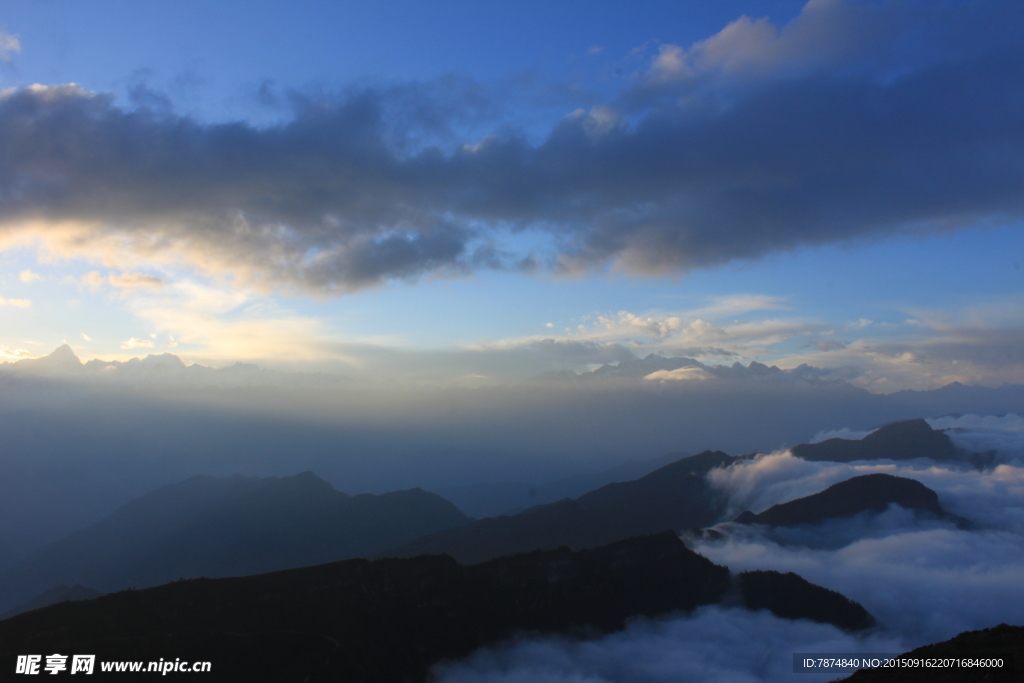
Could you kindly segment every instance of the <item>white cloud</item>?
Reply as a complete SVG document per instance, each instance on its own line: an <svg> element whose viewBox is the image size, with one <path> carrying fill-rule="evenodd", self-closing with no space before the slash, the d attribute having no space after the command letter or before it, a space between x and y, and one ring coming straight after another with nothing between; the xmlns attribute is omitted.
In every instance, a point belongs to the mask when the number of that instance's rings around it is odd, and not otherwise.
<svg viewBox="0 0 1024 683"><path fill-rule="evenodd" d="M783 451L709 473L712 484L729 495L731 512L746 508L758 513L770 506L814 493L836 482L871 472L884 472L917 480L936 492L943 509L972 521L973 529L959 529L942 522L914 522L908 513L893 510L868 522L864 520L837 520L822 526L815 537L812 527L785 533L725 524L726 542L699 542L694 549L736 571L758 568L797 572L811 581L836 590L860 602L880 620L883 628L918 644L946 639L963 630L989 627L1001 622L1020 623L1024 618L1024 586L1019 579L1024 560L1024 468L1020 464L1024 449L1024 419L1014 414L1000 417L969 415L928 420L934 427L950 429L949 435L963 447L996 449L1004 463L987 472L927 461L838 463L802 461ZM823 541L839 537L854 541L840 548L823 548ZM868 535L855 541L858 532Z"/></svg>
<svg viewBox="0 0 1024 683"><path fill-rule="evenodd" d="M953 382L996 386L1009 382L1024 382L1024 347L1019 342L1024 336L1024 328L1015 328L942 326L918 321L915 325L891 326L882 332L851 341L842 348L825 348L824 352L800 353L779 357L774 361L781 367L794 367L804 364L836 371L836 376L846 378L873 392L891 392L906 389L926 390L941 387ZM877 324L865 329L876 329Z"/></svg>
<svg viewBox="0 0 1024 683"><path fill-rule="evenodd" d="M42 276L36 273L29 269L25 269L19 273L19 278L22 282L26 283L30 283L36 281L41 280Z"/></svg>
<svg viewBox="0 0 1024 683"><path fill-rule="evenodd" d="M0 345L0 360L7 362L11 361L15 361L28 358L33 358L36 354L24 349L15 349L4 345ZM23 342L26 343L34 343L32 342Z"/></svg>
<svg viewBox="0 0 1024 683"><path fill-rule="evenodd" d="M161 278L146 274L130 272L125 272L118 275L111 274L108 278L108 282L115 287L124 288L156 288L161 286L165 283Z"/></svg>
<svg viewBox="0 0 1024 683"><path fill-rule="evenodd" d="M638 618L624 630L595 640L575 641L560 638L530 639L499 647L483 649L462 662L438 666L434 669L440 683L771 683L794 680L792 655L796 652L903 652L903 641L891 636L850 636L829 625L780 619L765 611L757 612L706 606L690 615L655 621ZM834 679L835 675L798 674L800 682L818 683Z"/></svg>
<svg viewBox="0 0 1024 683"><path fill-rule="evenodd" d="M11 62L14 54L20 53L21 47L19 36L10 34L0 30L0 61Z"/></svg>
<svg viewBox="0 0 1024 683"><path fill-rule="evenodd" d="M933 429L945 429L955 445L969 451L983 453L994 450L998 460L1005 463L1024 462L1024 418L1013 413L1001 416L989 416L967 415L952 417L931 418L927 420Z"/></svg>
<svg viewBox="0 0 1024 683"><path fill-rule="evenodd" d="M77 279L80 285L89 287L94 289L102 285L106 281L98 271L91 271Z"/></svg>
<svg viewBox="0 0 1024 683"><path fill-rule="evenodd" d="M646 78L650 84L664 84L691 81L707 75L729 78L769 77L773 75L796 75L835 64L867 50L884 35L884 30L878 27L891 23L892 18L872 15L871 10L840 0L810 0L794 20L780 28L766 18L754 18L744 15L730 23L716 34L687 48L671 44L660 45L658 54L653 57Z"/></svg>
<svg viewBox="0 0 1024 683"><path fill-rule="evenodd" d="M92 342L92 338L85 333L81 333L81 337L84 341L88 342Z"/></svg>
<svg viewBox="0 0 1024 683"><path fill-rule="evenodd" d="M10 306L23 308L27 308L32 306L32 301L27 299L6 299L0 296L0 306Z"/></svg>
<svg viewBox="0 0 1024 683"><path fill-rule="evenodd" d="M315 317L301 316L282 309L272 301L246 288L210 285L190 280L182 280L162 289L136 295L129 303L130 309L152 329L151 336L166 332L175 346L181 343L189 345L191 358L212 363L241 361L280 362L310 362L335 361L352 364L352 359L336 351L339 340L332 338L323 322Z"/></svg>
<svg viewBox="0 0 1024 683"><path fill-rule="evenodd" d="M152 348L154 345L152 340L148 339L143 339L132 337L121 344L121 348L127 350L142 348Z"/></svg>
<svg viewBox="0 0 1024 683"><path fill-rule="evenodd" d="M703 381L713 379L713 376L701 368L691 367L685 367L669 371L665 370L656 371L644 377L645 380L654 381Z"/></svg>
<svg viewBox="0 0 1024 683"><path fill-rule="evenodd" d="M709 305L686 312L689 317L708 317L715 318L723 315L728 316L758 310L774 310L788 308L786 300L780 297L754 294L737 294L725 296L714 297Z"/></svg>
<svg viewBox="0 0 1024 683"><path fill-rule="evenodd" d="M1020 534L996 530L968 531L949 528L913 529L894 531L884 537L861 540L836 550L815 550L797 547L784 547L766 539L748 538L697 544L694 548L716 563L728 565L732 570L765 569L796 572L811 582L836 590L857 601L878 619L885 632L897 634L914 646L950 638L961 631L990 627L1002 622L1019 623L1024 619L1024 585L1020 580L1020 567L1024 565L1024 538Z"/></svg>
<svg viewBox="0 0 1024 683"><path fill-rule="evenodd" d="M683 324L682 319L674 316L666 317L641 317L625 311L621 311L615 316L598 316L599 328L604 328L596 335L617 337L630 336L637 336L646 338L663 339L669 336L673 331L681 328ZM593 338L595 334L591 333L586 336Z"/></svg>
<svg viewBox="0 0 1024 683"><path fill-rule="evenodd" d="M441 683L612 683L706 682L829 681L836 675L792 674L792 655L797 652L896 653L951 637L962 631L1024 621L1024 584L1019 579L1024 560L1024 468L1003 465L988 473L929 463L810 463L783 452L711 472L712 483L729 494L734 506L758 509L821 490L831 483L875 470L916 478L937 491L945 508L973 519L981 528L966 531L944 521L917 521L910 512L895 507L873 519L836 520L819 528L818 543L805 548L790 542L815 540L814 528L794 531L784 546L757 527L721 525L727 540L695 543L696 551L736 572L757 569L788 570L858 601L879 620L879 629L867 635L851 636L826 625L779 619L768 613L710 607L660 621L637 619L621 632L583 642L559 638L529 639L479 651L463 661L435 668ZM1024 419L1014 415L1002 417L969 416L929 420L934 424L961 430L958 437L976 444L986 441L1012 453L1024 446ZM837 548L836 535L848 541Z"/></svg>

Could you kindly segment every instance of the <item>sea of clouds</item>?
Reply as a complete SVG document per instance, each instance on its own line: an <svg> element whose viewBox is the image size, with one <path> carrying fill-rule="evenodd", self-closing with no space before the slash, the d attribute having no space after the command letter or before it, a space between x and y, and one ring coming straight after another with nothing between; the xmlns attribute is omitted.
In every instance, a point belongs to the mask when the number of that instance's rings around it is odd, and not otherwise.
<svg viewBox="0 0 1024 683"><path fill-rule="evenodd" d="M877 516L860 516L797 529L773 530L725 523L718 526L726 538L691 542L693 549L736 572L760 568L796 572L812 582L840 592L861 603L879 621L879 627L866 635L849 635L829 625L780 619L770 614L716 606L661 620L635 620L625 630L588 642L558 638L528 639L479 651L467 660L438 667L435 675L444 683L479 681L485 683L566 683L720 681L724 682L829 681L837 674L793 674L793 653L867 653L902 652L924 644L948 639L963 631L1024 621L1024 417L965 416L929 419L932 428L945 429L957 446L973 451L995 451L996 465L986 470L922 459L909 461L805 462L782 450L709 473L711 484L729 496L731 514L747 508L755 512L810 494L852 477L877 471L915 479L936 491L943 508L970 523L921 519L896 506Z"/></svg>

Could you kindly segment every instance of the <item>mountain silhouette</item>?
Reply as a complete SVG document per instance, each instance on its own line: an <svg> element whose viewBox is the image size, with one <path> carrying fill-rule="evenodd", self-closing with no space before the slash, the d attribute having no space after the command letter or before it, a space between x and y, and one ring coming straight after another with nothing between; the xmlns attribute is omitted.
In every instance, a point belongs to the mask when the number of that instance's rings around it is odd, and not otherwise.
<svg viewBox="0 0 1024 683"><path fill-rule="evenodd" d="M647 460L628 460L608 469L569 476L543 484L503 481L481 482L455 487L435 489L437 493L456 504L459 508L471 516L479 518L515 514L533 506L552 503L567 498L575 498L607 484L628 481L639 478L659 468L690 455L686 453L674 452Z"/></svg>
<svg viewBox="0 0 1024 683"><path fill-rule="evenodd" d="M845 517L868 511L883 512L891 503L938 517L945 517L946 513L939 504L937 493L915 480L882 473L875 473L860 476L835 484L818 493L774 506L756 515L746 510L738 516L735 521L744 524L760 524L770 526L787 526L817 523L829 518Z"/></svg>
<svg viewBox="0 0 1024 683"><path fill-rule="evenodd" d="M958 459L959 453L945 433L933 430L924 419L915 419L888 424L858 440L834 438L813 444L801 444L791 449L792 454L808 461L827 461L848 462L857 460L880 459L903 460L924 457L942 461Z"/></svg>
<svg viewBox="0 0 1024 683"><path fill-rule="evenodd" d="M236 576L371 555L428 533L467 523L471 520L440 496L417 489L377 495L364 494L352 496L338 491L309 471L283 478L197 477L159 489L123 506L108 517L45 548L0 574L1 605L11 606L58 584L83 583L104 592L156 585L180 578L203 576Z"/></svg>
<svg viewBox="0 0 1024 683"><path fill-rule="evenodd" d="M728 465L736 459L719 451L706 451L660 468L637 480L609 484L575 499L566 499L552 504L535 506L515 515L488 518L428 535L387 551L383 556L410 557L428 553L447 553L463 563L481 562L491 558L538 549L552 549L564 546L574 549L594 547L641 535L710 525L718 521L725 508L725 498L709 486L704 475L713 468Z"/></svg>
<svg viewBox="0 0 1024 683"><path fill-rule="evenodd" d="M23 359L16 361L9 366L17 372L24 372L47 376L56 376L79 371L83 368L81 361L68 344L63 344L48 355L37 358Z"/></svg>
<svg viewBox="0 0 1024 683"><path fill-rule="evenodd" d="M71 587L61 584L44 592L27 602L12 609L0 616L0 619L6 619L19 614L66 601L83 600L93 599L102 595L99 591L79 584Z"/></svg>
<svg viewBox="0 0 1024 683"><path fill-rule="evenodd" d="M776 571L757 570L739 573L737 579L744 605L749 609L767 609L780 617L792 619L806 618L821 623L830 623L848 631L860 631L877 625L874 618L858 603L837 592L812 584L795 573L781 573Z"/></svg>
<svg viewBox="0 0 1024 683"><path fill-rule="evenodd" d="M423 556L410 559L352 560L240 578L184 580L144 590L122 592L87 601L61 603L0 622L0 667L12 666L18 652L96 652L110 660L154 661L168 657L212 662L217 681L357 681L369 683L425 680L432 665L523 634L559 634L585 638L623 628L629 617L658 615L720 602L734 587L728 570L691 551L670 532L575 552L564 548L520 554L470 566L459 565L449 556ZM817 603L824 589L789 577L788 608L796 618L812 617L799 607ZM742 579L749 601L775 609L760 582ZM836 625L849 617L837 612Z"/></svg>

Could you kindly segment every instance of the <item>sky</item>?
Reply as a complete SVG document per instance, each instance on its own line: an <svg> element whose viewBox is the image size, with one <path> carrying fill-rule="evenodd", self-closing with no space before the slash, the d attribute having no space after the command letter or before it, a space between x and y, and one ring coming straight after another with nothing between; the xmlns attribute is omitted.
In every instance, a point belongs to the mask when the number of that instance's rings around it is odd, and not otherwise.
<svg viewBox="0 0 1024 683"><path fill-rule="evenodd" d="M695 358L707 364L760 361L787 369L806 364L874 392L1024 381L1024 48L1018 40L1024 9L1018 2L832 0L610 3L220 2L90 2L11 0L0 11L0 361L43 356L67 342L81 359L121 360L162 352L217 368L241 361L277 368L446 385L517 383L547 370L582 370L651 353Z"/></svg>

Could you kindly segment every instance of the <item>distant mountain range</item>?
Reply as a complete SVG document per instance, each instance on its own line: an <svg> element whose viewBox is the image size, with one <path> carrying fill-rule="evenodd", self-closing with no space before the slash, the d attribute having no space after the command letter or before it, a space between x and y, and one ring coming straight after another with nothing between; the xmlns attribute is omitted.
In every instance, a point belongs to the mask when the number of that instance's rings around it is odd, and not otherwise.
<svg viewBox="0 0 1024 683"><path fill-rule="evenodd" d="M102 383L132 383L148 382L184 386L231 386L274 385L285 383L291 385L321 385L347 381L345 377L320 373L287 373L262 368L254 364L237 362L222 368L214 368L195 363L187 365L178 356L171 353L152 354L123 361L107 361L95 359L83 363L68 344L63 344L46 356L0 364L0 376L42 378L68 380L87 380Z"/></svg>
<svg viewBox="0 0 1024 683"><path fill-rule="evenodd" d="M375 495L347 496L310 472L283 478L249 478L238 476L226 479L199 476L162 488L125 505L100 522L56 542L0 573L0 607L6 609L58 584L84 584L103 592L156 585L183 577L244 575L371 555L423 535L471 522L454 505L437 495L418 489Z"/></svg>
<svg viewBox="0 0 1024 683"><path fill-rule="evenodd" d="M819 370L804 365L792 370L783 370L776 366L768 366L752 360L746 367L736 361L731 366L719 365L709 366L692 358L660 356L652 353L643 358L626 359L615 364L606 364L591 371L577 373L568 370L543 373L532 381L575 382L586 382L621 379L648 379L657 380L714 378L732 380L747 380L751 379L785 383L814 383L827 382L837 384L847 384L842 379L823 379Z"/></svg>
<svg viewBox="0 0 1024 683"><path fill-rule="evenodd" d="M737 582L744 603L853 630L872 625L873 619L860 605L790 574L754 571L733 579L728 570L687 549L674 534L664 533L577 552L562 549L514 555L467 567L445 556L425 556L412 559L354 560L241 578L187 580L145 590L123 592L87 601L61 603L0 622L0 667L13 671L15 654L33 652L97 652L106 660L156 661L171 654L186 661L210 661L217 681L346 681L368 683L424 680L433 664L524 633L591 635L622 629L628 617L657 615L720 602Z"/></svg>
<svg viewBox="0 0 1024 683"><path fill-rule="evenodd" d="M532 507L516 514L473 520L444 498L418 489L383 494L348 496L310 472L285 478L195 477L160 489L127 504L102 521L46 547L0 573L0 609L9 609L61 584L82 584L103 592L155 585L180 578L244 575L358 557L406 557L445 553L467 564L533 550L593 548L632 537L661 532L704 529L725 520L727 499L709 484L706 473L741 460L716 450L682 458L634 480L608 484L577 497ZM891 504L963 523L942 511L935 493L917 481L874 473L841 482L811 496L778 505L757 515L746 511L735 521L776 526L816 523L826 519L882 510ZM831 440L793 450L814 457L859 458L952 457L948 436L932 430L922 419L885 426L859 441Z"/></svg>
<svg viewBox="0 0 1024 683"><path fill-rule="evenodd" d="M552 549L563 545L574 549L592 547L631 536L671 529L678 531L706 527L721 520L727 501L711 487L704 474L717 467L726 467L740 458L717 451L706 451L698 455L681 459L658 469L637 480L610 484L576 498L532 507L518 514L487 518L426 536L387 551L386 556L409 557L424 553L448 553L461 562L478 562L498 556L539 548ZM869 510L882 511L891 503L945 517L934 492L916 481L882 474L856 478L799 501L793 501L756 515L748 511L736 521L771 525L813 523L829 517L848 516ZM794 447L793 454L809 460L907 459L927 456L939 461L957 458L969 461L971 454L959 452L944 433L932 430L925 420L911 420L884 426L859 441L838 439Z"/></svg>

